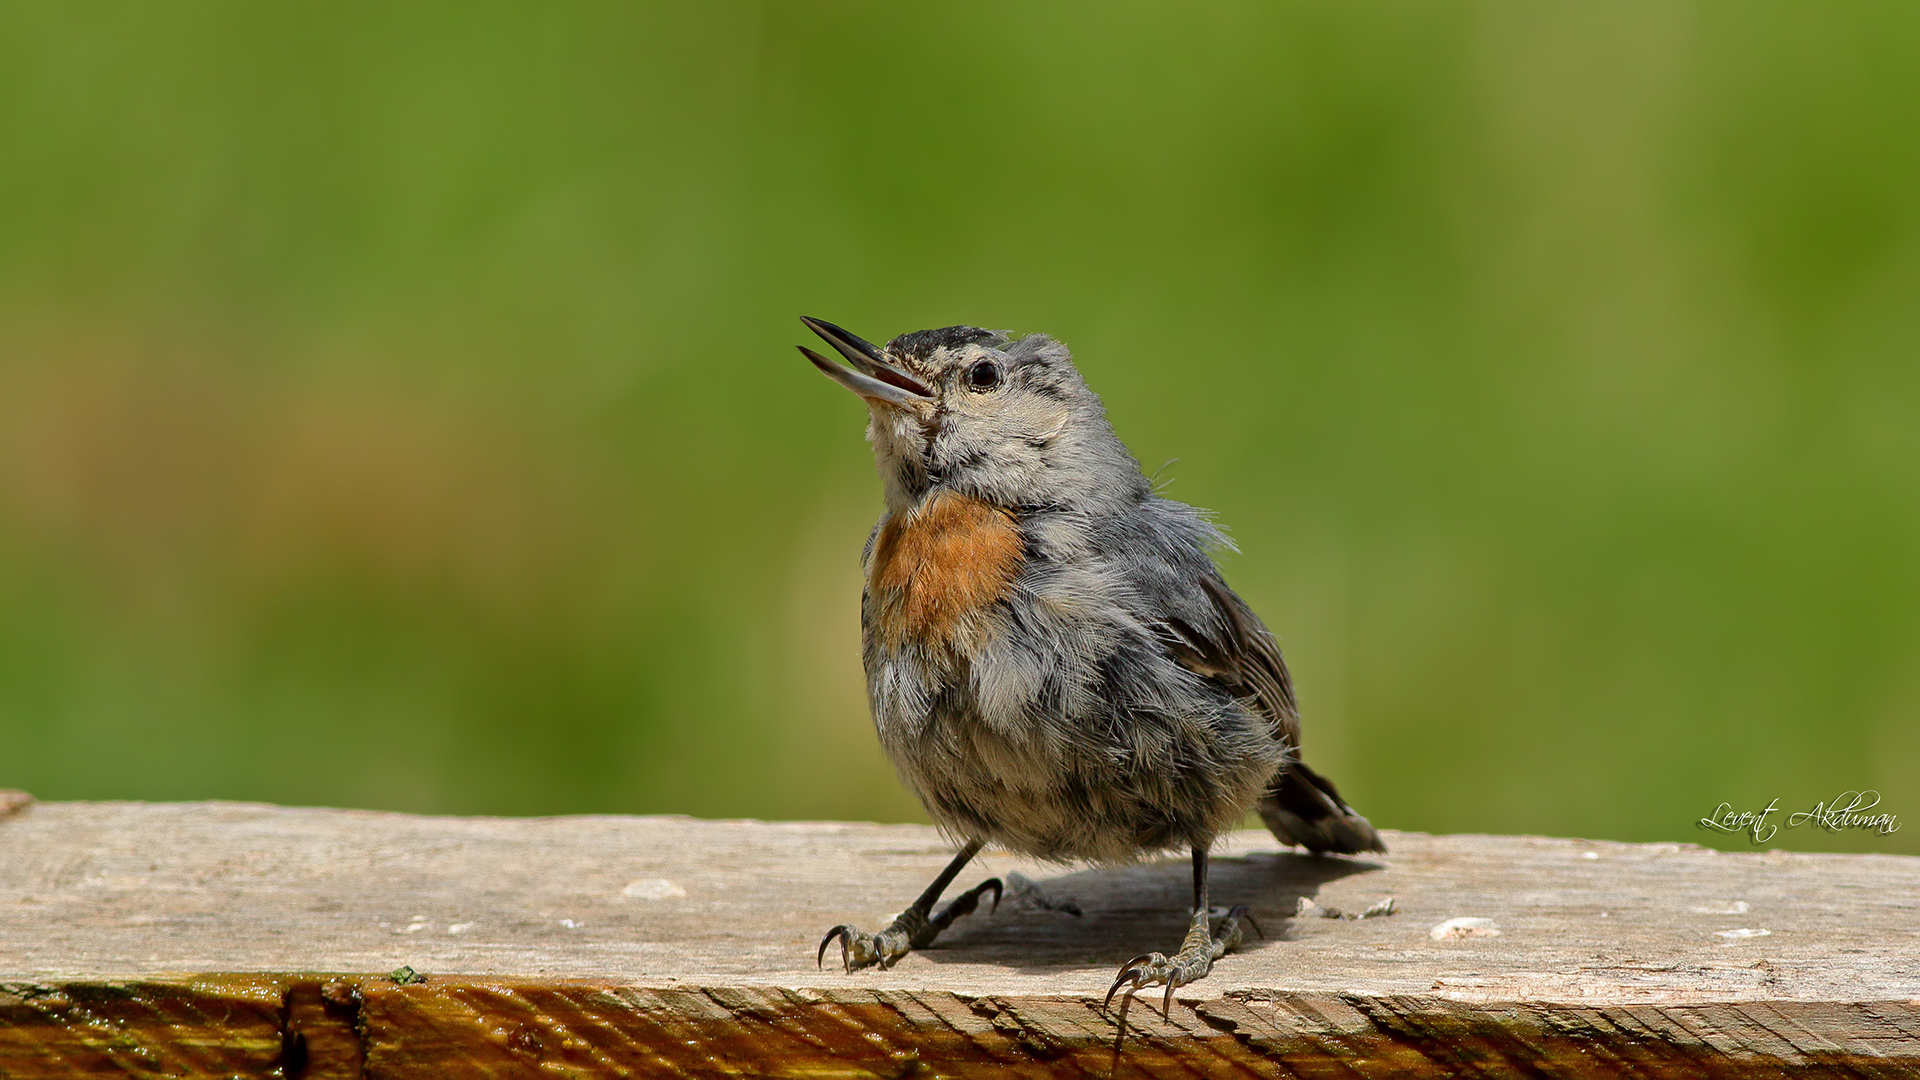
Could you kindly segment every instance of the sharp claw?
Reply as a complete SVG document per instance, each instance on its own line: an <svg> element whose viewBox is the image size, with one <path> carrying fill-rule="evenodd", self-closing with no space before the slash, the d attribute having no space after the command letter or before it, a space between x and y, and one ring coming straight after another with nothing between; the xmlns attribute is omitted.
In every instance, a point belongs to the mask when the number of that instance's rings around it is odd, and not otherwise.
<svg viewBox="0 0 1920 1080"><path fill-rule="evenodd" d="M993 894L993 900L990 909L990 913L996 913L998 905L1002 898L1002 882L1000 878L996 877L983 882L979 888L991 887Z"/></svg>
<svg viewBox="0 0 1920 1080"><path fill-rule="evenodd" d="M1114 995L1121 986L1131 982L1136 989L1141 983L1140 967L1151 962L1151 954L1141 954L1124 964L1109 990L1103 1003L1103 1009L1109 1007ZM1123 998L1121 1017L1124 1025L1125 1002Z"/></svg>
<svg viewBox="0 0 1920 1080"><path fill-rule="evenodd" d="M1244 904L1233 909L1255 932L1260 938L1264 940L1264 933L1252 916L1249 910Z"/></svg>
<svg viewBox="0 0 1920 1080"><path fill-rule="evenodd" d="M1162 1013L1164 1018L1170 1020L1170 1015L1171 1005L1176 985L1174 979L1170 977L1167 983L1163 999L1163 1006Z"/></svg>
<svg viewBox="0 0 1920 1080"><path fill-rule="evenodd" d="M817 967L824 967L824 955L828 945L834 941L836 937L840 939L843 957L843 964L847 972L851 972L849 945L849 939L854 930L852 926L843 924L830 930L822 941L817 954Z"/></svg>
<svg viewBox="0 0 1920 1080"><path fill-rule="evenodd" d="M1248 905L1235 905L1227 912L1226 920L1241 919L1251 926L1257 935L1264 939L1264 933L1255 921Z"/></svg>

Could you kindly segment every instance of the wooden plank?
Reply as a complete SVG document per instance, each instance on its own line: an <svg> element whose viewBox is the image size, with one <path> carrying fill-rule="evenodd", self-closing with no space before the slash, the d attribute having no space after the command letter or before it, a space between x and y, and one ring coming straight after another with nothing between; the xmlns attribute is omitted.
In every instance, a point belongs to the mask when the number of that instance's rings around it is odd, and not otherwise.
<svg viewBox="0 0 1920 1080"><path fill-rule="evenodd" d="M99 982L75 980L0 983L0 1076L19 1077L140 1074L191 1076L264 1075L283 1060L284 992L270 980L249 979L189 978L162 982Z"/></svg>
<svg viewBox="0 0 1920 1080"><path fill-rule="evenodd" d="M1184 861L1099 869L1054 868L989 854L976 876L1019 870L1085 909L1084 916L1007 908L966 919L937 948L884 971L817 970L812 953L826 927L843 920L876 927L939 870L950 849L930 828L832 823L711 822L679 818L460 819L233 804L52 804L31 805L0 820L0 1075L361 1076L1110 1075L1112 1024L1098 1002L1121 959L1177 943L1184 923ZM1138 1005L1119 1071L1192 1076L1891 1076L1920 1074L1920 858L1715 852L1688 846L1388 833L1391 855L1371 860L1301 857L1252 832L1234 837L1215 871L1219 899L1250 904L1269 937L1222 961L1213 977L1181 990L1169 1019ZM1301 897L1355 912L1391 894L1396 914L1358 921L1292 916ZM1499 936L1434 941L1429 928L1458 915L1493 919ZM427 976L416 986L386 977L404 964Z"/></svg>
<svg viewBox="0 0 1920 1080"><path fill-rule="evenodd" d="M944 992L842 991L828 995L760 987L702 991L646 989L580 980L511 980L455 975L405 987L365 976L334 980L352 995L346 1014L301 1012L288 979L259 978L60 985L26 1006L0 1004L0 1075L20 1078L102 1075L349 1077L553 1075L590 1076L1107 1076L1116 1066L1110 1029L1092 1001L1074 998L969 998ZM1556 1077L1907 1077L1920 1073L1920 1003L1742 1002L1578 1009L1526 1003L1474 1003L1434 998L1276 993L1272 998L1202 1001L1169 1024L1151 1018L1118 1056L1121 1073L1190 1076L1425 1077L1518 1075Z"/></svg>

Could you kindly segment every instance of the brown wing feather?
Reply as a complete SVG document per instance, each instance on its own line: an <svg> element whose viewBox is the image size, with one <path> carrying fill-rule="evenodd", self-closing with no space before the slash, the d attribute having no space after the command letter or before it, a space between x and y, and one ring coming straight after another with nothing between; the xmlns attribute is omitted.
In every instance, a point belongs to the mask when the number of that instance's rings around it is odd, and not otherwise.
<svg viewBox="0 0 1920 1080"><path fill-rule="evenodd" d="M1278 839L1314 850L1348 853L1386 850L1375 828L1342 800L1332 783L1299 762L1300 720L1289 674L1275 639L1245 602L1220 580L1210 575L1200 580L1219 622L1212 634L1178 619L1170 620L1172 655L1186 667L1223 685L1271 721L1288 748L1288 759L1259 808L1261 817Z"/></svg>
<svg viewBox="0 0 1920 1080"><path fill-rule="evenodd" d="M1300 732L1299 717L1289 674L1274 638L1242 599L1220 580L1210 576L1201 579L1201 586L1211 601L1219 626L1201 629L1176 618L1168 621L1174 636L1170 650L1181 664L1201 675L1216 681L1268 718L1293 754L1298 752Z"/></svg>

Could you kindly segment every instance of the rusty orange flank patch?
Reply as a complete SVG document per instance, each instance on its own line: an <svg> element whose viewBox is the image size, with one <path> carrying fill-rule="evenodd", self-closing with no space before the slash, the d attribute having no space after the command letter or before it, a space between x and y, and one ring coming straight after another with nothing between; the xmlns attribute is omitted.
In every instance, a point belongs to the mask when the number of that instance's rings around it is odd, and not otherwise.
<svg viewBox="0 0 1920 1080"><path fill-rule="evenodd" d="M943 644L966 622L999 599L1016 574L1025 549L1022 537L1010 513L978 499L942 491L919 505L903 517L888 521L877 538L868 572L874 630L894 646L911 639Z"/></svg>

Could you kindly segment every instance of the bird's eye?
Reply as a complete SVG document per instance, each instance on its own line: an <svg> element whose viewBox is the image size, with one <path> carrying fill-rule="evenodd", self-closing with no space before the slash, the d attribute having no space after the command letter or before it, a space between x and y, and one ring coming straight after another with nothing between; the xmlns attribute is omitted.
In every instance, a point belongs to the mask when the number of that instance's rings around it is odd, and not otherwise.
<svg viewBox="0 0 1920 1080"><path fill-rule="evenodd" d="M1000 385L1002 376L999 368L990 361L982 361L969 368L966 376L969 389L980 392L990 391Z"/></svg>

